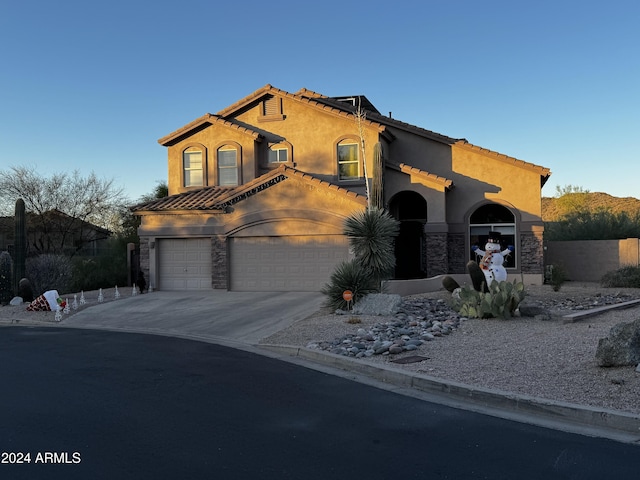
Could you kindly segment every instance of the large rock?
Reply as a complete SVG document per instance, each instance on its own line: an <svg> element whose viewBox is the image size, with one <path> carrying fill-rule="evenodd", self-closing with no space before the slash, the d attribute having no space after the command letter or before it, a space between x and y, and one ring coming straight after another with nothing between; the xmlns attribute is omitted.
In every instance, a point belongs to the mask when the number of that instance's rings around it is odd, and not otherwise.
<svg viewBox="0 0 640 480"><path fill-rule="evenodd" d="M357 302L353 307L353 313L365 315L375 315L388 316L397 313L402 303L402 298L396 294L368 294Z"/></svg>
<svg viewBox="0 0 640 480"><path fill-rule="evenodd" d="M630 323L622 323L612 327L608 336L599 340L598 347L596 353L596 360L599 366L604 367L610 367L636 365L640 362L640 318Z"/></svg>

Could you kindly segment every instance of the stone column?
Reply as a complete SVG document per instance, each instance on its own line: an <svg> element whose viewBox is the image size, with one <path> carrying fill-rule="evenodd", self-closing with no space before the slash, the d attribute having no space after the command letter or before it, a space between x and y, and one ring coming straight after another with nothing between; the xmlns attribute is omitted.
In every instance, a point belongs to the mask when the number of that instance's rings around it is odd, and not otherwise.
<svg viewBox="0 0 640 480"><path fill-rule="evenodd" d="M220 235L211 237L211 246L212 284L212 288L217 289L229 289L229 283L228 252L227 237L222 235Z"/></svg>

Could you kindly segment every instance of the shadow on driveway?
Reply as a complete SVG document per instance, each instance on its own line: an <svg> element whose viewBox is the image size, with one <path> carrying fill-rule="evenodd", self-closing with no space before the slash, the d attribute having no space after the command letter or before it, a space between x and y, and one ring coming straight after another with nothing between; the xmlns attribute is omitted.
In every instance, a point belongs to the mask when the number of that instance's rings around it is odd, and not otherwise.
<svg viewBox="0 0 640 480"><path fill-rule="evenodd" d="M92 328L193 337L223 339L249 344L256 344L262 339L287 327L295 322L311 315L321 308L325 296L318 292L233 292L213 290L209 291L157 291L94 305L62 320L62 324L69 327Z"/></svg>

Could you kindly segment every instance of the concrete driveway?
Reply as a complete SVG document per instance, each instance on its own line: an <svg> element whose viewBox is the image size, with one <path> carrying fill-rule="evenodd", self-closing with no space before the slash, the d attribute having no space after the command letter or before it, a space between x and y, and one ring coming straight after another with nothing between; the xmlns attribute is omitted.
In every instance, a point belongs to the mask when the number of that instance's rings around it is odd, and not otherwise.
<svg viewBox="0 0 640 480"><path fill-rule="evenodd" d="M92 306L62 320L63 326L173 335L177 336L221 339L248 344L256 344L262 339L316 312L326 298L319 292L233 292L212 290L208 291L157 291Z"/></svg>

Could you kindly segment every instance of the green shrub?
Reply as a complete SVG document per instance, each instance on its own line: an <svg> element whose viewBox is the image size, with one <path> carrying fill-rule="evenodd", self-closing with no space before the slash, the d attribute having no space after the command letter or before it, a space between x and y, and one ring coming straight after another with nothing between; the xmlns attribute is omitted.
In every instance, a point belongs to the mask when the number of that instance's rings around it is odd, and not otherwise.
<svg viewBox="0 0 640 480"><path fill-rule="evenodd" d="M72 261L73 263L73 277L72 288L74 291L89 290L96 290L100 288L110 288L127 285L128 280L127 263L127 253L126 244L116 239L111 239L107 243L105 248L97 256L75 256Z"/></svg>
<svg viewBox="0 0 640 480"><path fill-rule="evenodd" d="M562 265L557 264L555 265L550 265L549 268L550 272L550 276L549 280L552 287L555 292L559 291L567 279L567 275L566 271Z"/></svg>
<svg viewBox="0 0 640 480"><path fill-rule="evenodd" d="M72 280L72 276L73 270L71 260L67 257L63 255L49 254L45 254L35 257L29 257L26 262L26 276L30 281L33 287L33 292L36 297L49 290L57 290L60 294L69 293Z"/></svg>
<svg viewBox="0 0 640 480"><path fill-rule="evenodd" d="M336 309L347 309L347 303L343 298L343 292L347 290L351 291L353 295L352 303L357 303L359 299L370 293L374 293L378 291L376 280L368 269L361 266L358 261L354 259L355 260L345 261L339 264L331 275L329 283L322 288L322 293L327 296L326 306Z"/></svg>
<svg viewBox="0 0 640 480"><path fill-rule="evenodd" d="M487 292L479 291L473 288L466 286L457 291L458 293L452 296L452 308L458 312L462 316L473 318L511 318L526 294L523 283L515 281L512 283L505 281L499 282L493 281Z"/></svg>
<svg viewBox="0 0 640 480"><path fill-rule="evenodd" d="M620 288L640 288L640 267L628 265L616 270L608 272L603 276L600 283L603 287Z"/></svg>

